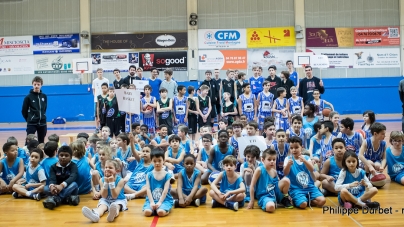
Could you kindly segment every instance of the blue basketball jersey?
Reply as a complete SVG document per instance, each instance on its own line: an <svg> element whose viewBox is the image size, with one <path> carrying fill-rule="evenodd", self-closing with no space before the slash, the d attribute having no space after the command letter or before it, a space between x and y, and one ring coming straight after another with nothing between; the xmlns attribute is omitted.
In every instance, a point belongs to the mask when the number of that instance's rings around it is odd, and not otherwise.
<svg viewBox="0 0 404 227"><path fill-rule="evenodd" d="M321 167L322 167L324 162L329 158L333 156L334 156L332 144L332 142L334 138L335 137L331 135L327 143L325 140L327 139L325 137L321 139L320 144L321 148L321 152L322 160L320 160L321 162Z"/></svg>
<svg viewBox="0 0 404 227"><path fill-rule="evenodd" d="M40 178L39 180L38 172L41 170L43 170L43 167L39 165L35 168L35 171L31 174L29 170L30 168L30 166L27 166L26 168L25 177L27 184L33 184L40 183Z"/></svg>
<svg viewBox="0 0 404 227"><path fill-rule="evenodd" d="M381 141L378 150L374 150L374 149L371 138L367 138L366 140L367 144L367 147L364 153L364 157L368 160L370 160L373 162L381 162L382 158L383 158L383 154L386 144L386 142L385 141Z"/></svg>
<svg viewBox="0 0 404 227"><path fill-rule="evenodd" d="M276 165L277 174L278 174L280 178L283 178L284 174L283 173L284 165L284 161L288 155L289 151L289 145L288 143L284 143L284 149L282 153L281 153L279 149L279 145L278 143L274 143L273 146L275 151L277 152Z"/></svg>
<svg viewBox="0 0 404 227"><path fill-rule="evenodd" d="M22 159L25 166L26 168L27 166L28 165L29 161L30 154L28 153L23 149L18 147L18 157Z"/></svg>
<svg viewBox="0 0 404 227"><path fill-rule="evenodd" d="M225 193L229 192L227 191L232 191L238 189L240 187L240 183L244 181L240 175L234 183L230 183L228 180L227 176L226 171L221 172L223 173L222 179L220 185L220 192Z"/></svg>
<svg viewBox="0 0 404 227"><path fill-rule="evenodd" d="M334 182L336 182L338 178L339 174L341 170L341 169L337 164L335 158L335 156L331 156L333 157L330 157L330 161L329 172L328 171L327 175L334 177Z"/></svg>
<svg viewBox="0 0 404 227"><path fill-rule="evenodd" d="M390 176L391 180L394 180L398 174L402 173L404 170L404 152L401 152L400 156L394 156L394 154L392 152L390 147L389 146L386 150L386 156L388 171L388 175Z"/></svg>
<svg viewBox="0 0 404 227"><path fill-rule="evenodd" d="M365 175L366 174L364 170L360 169L358 169L360 172L358 176L359 177L354 177L349 171L345 171L346 173L345 180L344 178L343 184L349 184L356 181L359 182L363 179L364 179ZM347 189L352 195L356 196L364 193L365 192L365 188L363 185L359 184L358 186L354 187L347 188Z"/></svg>
<svg viewBox="0 0 404 227"><path fill-rule="evenodd" d="M86 149L86 153L85 156L88 157L89 157L89 153L90 154L92 158L94 155L94 148L90 146Z"/></svg>
<svg viewBox="0 0 404 227"><path fill-rule="evenodd" d="M238 142L236 138L235 139L234 135L230 138L230 142L233 147L236 151L237 155L239 151L239 149Z"/></svg>
<svg viewBox="0 0 404 227"><path fill-rule="evenodd" d="M150 140L148 139L146 139L139 134L138 133L138 137L140 140L145 142L145 146L146 145L150 144ZM151 135L147 133L147 136L150 138Z"/></svg>
<svg viewBox="0 0 404 227"><path fill-rule="evenodd" d="M1 160L3 167L1 175L1 177L5 182L8 185L11 180L19 173L19 168L20 158L18 157L17 156L12 166L10 168L7 163L7 159L5 158Z"/></svg>
<svg viewBox="0 0 404 227"><path fill-rule="evenodd" d="M285 116L278 112L279 113L275 113L275 126L276 130L281 129L285 130L286 131L289 127L288 113L287 111ZM281 101L278 97L275 101L277 105L276 104L276 109L279 110L285 109L287 106L287 99L285 98L283 98L282 104Z"/></svg>
<svg viewBox="0 0 404 227"><path fill-rule="evenodd" d="M308 141L312 142L311 141L313 142L313 147L312 154L315 158L316 157L320 158L321 152L321 146L319 142L317 142L317 140L315 136L314 136ZM321 140L320 141L321 143Z"/></svg>
<svg viewBox="0 0 404 227"><path fill-rule="evenodd" d="M321 120L323 119L323 115L322 112L325 107L324 100L322 99L318 100L320 101L319 105L316 104L315 100L310 101L310 103L315 105L315 111L314 116L316 116L320 118Z"/></svg>
<svg viewBox="0 0 404 227"><path fill-rule="evenodd" d="M112 190L108 188L108 195L106 199L109 200L122 200L126 199L125 195L124 194L124 188L123 186L120 192L116 198L113 197L111 191ZM116 188L119 182L122 178L118 175L116 175L115 186ZM102 178L102 182L104 183L104 178Z"/></svg>
<svg viewBox="0 0 404 227"><path fill-rule="evenodd" d="M176 95L173 99L173 107L176 119L179 120L178 124L175 125L182 124L186 124L184 121L184 120L186 116L187 102L187 98L188 97L184 96L181 101Z"/></svg>
<svg viewBox="0 0 404 227"><path fill-rule="evenodd" d="M292 157L293 163L287 176L290 180L290 190L293 190L306 189L310 187L315 187L313 179L312 179L310 171L307 168L304 163L294 159L293 155ZM304 155L305 159L310 162L310 158L308 156Z"/></svg>
<svg viewBox="0 0 404 227"><path fill-rule="evenodd" d="M189 179L185 169L185 168L181 170L182 182L182 190L184 194L189 195L191 192L193 188L198 175L200 172L199 170L195 169L191 177ZM201 182L199 182L198 188L202 187L201 186Z"/></svg>
<svg viewBox="0 0 404 227"><path fill-rule="evenodd" d="M297 99L293 99L293 97L292 97L288 99L289 105L289 110L291 114L299 114L299 115L301 114L303 110L302 109L302 97L297 96Z"/></svg>
<svg viewBox="0 0 404 227"><path fill-rule="evenodd" d="M187 140L184 144L181 140L180 145L185 149L183 150L187 153L185 154L190 154L191 152L190 143L192 142L189 140Z"/></svg>
<svg viewBox="0 0 404 227"><path fill-rule="evenodd" d="M117 158L119 158L126 166L128 171L132 172L136 167L137 165L137 161L135 160L128 162L127 159L133 156L133 154L130 147L127 147L127 151L125 152L121 149L123 148L118 148L117 154ZM135 150L134 152L136 152Z"/></svg>
<svg viewBox="0 0 404 227"><path fill-rule="evenodd" d="M258 98L259 96L260 101L258 111L259 115L263 114L264 113L271 114L272 110L272 108L274 96L272 93L268 92L267 96L264 92L260 92Z"/></svg>
<svg viewBox="0 0 404 227"><path fill-rule="evenodd" d="M251 89L251 93L255 95L256 96L263 90L263 86L264 78L260 76L258 78L252 77L249 78L249 82Z"/></svg>
<svg viewBox="0 0 404 227"><path fill-rule="evenodd" d="M160 145L162 138L160 136L156 136L154 139L158 145L159 143ZM168 139L168 136L164 136L166 137L164 138L166 141L166 142L170 141Z"/></svg>
<svg viewBox="0 0 404 227"><path fill-rule="evenodd" d="M362 125L361 129L365 132L366 138L371 138L372 136L371 129L370 131L370 126L366 129L365 130L366 125L364 125L366 124Z"/></svg>
<svg viewBox="0 0 404 227"><path fill-rule="evenodd" d="M104 169L102 168L101 161L98 161L96 164L95 169L96 167L96 169L99 173L100 177L103 178L104 176Z"/></svg>
<svg viewBox="0 0 404 227"><path fill-rule="evenodd" d="M179 146L178 151L175 157L174 156L173 152L171 147L168 147L167 152L168 152L168 156L172 158L177 159L180 157L182 152L184 152L184 148L181 146ZM173 171L174 173L178 173L184 168L183 165L183 161L182 161L178 164L173 164L175 168Z"/></svg>
<svg viewBox="0 0 404 227"><path fill-rule="evenodd" d="M56 163L58 162L58 158L56 157L47 157L49 158L44 158L40 163L43 168L45 172L45 174L47 178L47 184L49 184L50 176L49 171L50 173L50 167Z"/></svg>
<svg viewBox="0 0 404 227"><path fill-rule="evenodd" d="M279 110L285 109L287 105L287 100L288 99L284 98L281 104L281 101L278 97L276 100L275 98L276 105L277 103L276 109ZM277 112L276 114L275 112L275 117L280 118L288 118L288 117L287 113L284 117L281 113ZM286 130L285 128L284 130Z"/></svg>
<svg viewBox="0 0 404 227"><path fill-rule="evenodd" d="M142 158L139 162L135 169L132 173L127 183L127 184L131 186L131 188L140 188L146 185L146 174L153 170L153 166L151 163L149 166L145 166L144 163L144 159Z"/></svg>
<svg viewBox="0 0 404 227"><path fill-rule="evenodd" d="M206 151L205 148L202 148L200 152L201 152L201 161L206 162L207 162L209 158L209 154L207 153L210 151Z"/></svg>
<svg viewBox="0 0 404 227"><path fill-rule="evenodd" d="M80 159L81 160L73 159L72 158L72 162L76 164L78 169L78 173L76 181L77 185L78 183L79 190L79 194L86 194L90 192L91 190L91 180L92 178L90 173L91 169L91 167L87 158L85 156Z"/></svg>
<svg viewBox="0 0 404 227"><path fill-rule="evenodd" d="M154 107L153 110L150 114L143 114L143 124L147 125L149 129L151 128L155 128L156 126L155 109ZM150 102L148 103L155 104L156 102L156 98L152 96L150 96ZM144 96L141 100L142 101L142 105L145 105L147 102Z"/></svg>
<svg viewBox="0 0 404 227"><path fill-rule="evenodd" d="M164 190L165 183L171 179L171 176L168 172L163 179L159 180L155 179L153 172L149 172L147 175L147 180L148 178L150 188L149 189L151 192L154 203L158 203L161 197ZM174 203L172 195L171 197L170 188L172 187L169 187L168 191L165 198L164 202L168 202L172 204ZM149 198L149 196L146 196L146 203L150 203Z"/></svg>
<svg viewBox="0 0 404 227"><path fill-rule="evenodd" d="M332 135L336 136L334 137L338 136L339 132L340 134L340 127L338 124L338 127L334 127L334 129L332 133Z"/></svg>
<svg viewBox="0 0 404 227"><path fill-rule="evenodd" d="M254 106L255 98L254 94L252 94L250 93L249 97L247 97L243 94L238 97L241 99L242 110L242 114L246 115L247 117L247 121L251 121L254 120Z"/></svg>
<svg viewBox="0 0 404 227"><path fill-rule="evenodd" d="M294 132L294 131L291 126L288 130L289 132L289 138L295 136L299 137L302 141L302 147L308 147L308 145L306 145L307 142L306 137L307 139L305 131L303 128L301 128L299 133L298 134Z"/></svg>
<svg viewBox="0 0 404 227"><path fill-rule="evenodd" d="M266 166L260 166L261 173L259 177L255 186L255 197L258 199L265 196L275 197L276 193L275 194L275 189L278 184L278 177L276 177L272 178L268 173L265 167Z"/></svg>
<svg viewBox="0 0 404 227"><path fill-rule="evenodd" d="M341 133L341 138L345 141L346 145L346 150L353 150L355 151L357 155L359 155L359 151L362 143L360 134L358 132L354 132L354 134L350 139L345 133Z"/></svg>
<svg viewBox="0 0 404 227"><path fill-rule="evenodd" d="M215 156L214 156L213 160L212 165L216 170L221 171L223 170L223 163L222 163L224 158L229 155L233 155L233 151L234 149L232 146L228 145L228 149L226 153L223 154L220 150L218 145L214 145Z"/></svg>

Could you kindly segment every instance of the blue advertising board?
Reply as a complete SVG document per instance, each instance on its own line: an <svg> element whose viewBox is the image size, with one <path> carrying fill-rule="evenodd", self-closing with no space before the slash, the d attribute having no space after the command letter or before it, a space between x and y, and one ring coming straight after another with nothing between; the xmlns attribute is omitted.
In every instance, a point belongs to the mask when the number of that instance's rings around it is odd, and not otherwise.
<svg viewBox="0 0 404 227"><path fill-rule="evenodd" d="M41 35L33 36L33 54L50 54L71 53L80 53L80 38L79 34L56 34L54 35Z"/></svg>

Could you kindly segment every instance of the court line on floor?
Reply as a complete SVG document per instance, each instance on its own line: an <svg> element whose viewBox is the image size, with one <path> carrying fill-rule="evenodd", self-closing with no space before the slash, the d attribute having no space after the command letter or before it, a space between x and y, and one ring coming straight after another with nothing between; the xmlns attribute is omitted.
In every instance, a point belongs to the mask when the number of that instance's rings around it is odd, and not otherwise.
<svg viewBox="0 0 404 227"><path fill-rule="evenodd" d="M12 200L14 198L10 198L10 199L4 201L0 203L0 205L1 205L7 202Z"/></svg>
<svg viewBox="0 0 404 227"><path fill-rule="evenodd" d="M358 226L363 227L361 224L352 217L350 216L348 216L349 218L355 222ZM338 207L340 205L335 204L332 200L326 197L328 201L329 201L333 204Z"/></svg>
<svg viewBox="0 0 404 227"><path fill-rule="evenodd" d="M157 225L157 224L159 217L158 216L154 216L154 217L150 226L151 227L156 227Z"/></svg>

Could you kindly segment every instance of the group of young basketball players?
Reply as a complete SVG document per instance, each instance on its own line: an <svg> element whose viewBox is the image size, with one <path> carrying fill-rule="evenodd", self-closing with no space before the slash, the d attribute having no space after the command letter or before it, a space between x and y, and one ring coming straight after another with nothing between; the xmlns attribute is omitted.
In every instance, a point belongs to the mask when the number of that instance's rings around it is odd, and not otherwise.
<svg viewBox="0 0 404 227"><path fill-rule="evenodd" d="M167 97L167 88L159 89L160 99L151 96L152 86L145 86L140 108L143 116L134 118L129 130L121 130L115 133L109 126L102 126L101 136L81 134L71 145L58 147L56 135L41 147L37 143L33 135L27 135L28 145L26 149L18 147L18 141L11 136L3 147L4 154L0 163L0 194L12 193L14 198L27 197L37 200L46 195L43 205L50 210L62 204L79 205L79 194L93 193L93 199L100 200L95 208L82 207L83 216L96 223L108 210L107 221L112 222L123 211L127 209L127 202L133 199L144 198L145 202L142 209L145 216L167 216L174 207L200 206L205 203L207 192L213 200L209 202L212 207L226 207L236 211L246 203L248 209L253 209L257 201L260 208L267 212L274 212L279 204L286 208L314 206L322 207L326 203L325 196L337 195L340 205L347 209L357 206L361 207L378 208L380 203L370 200L379 192L369 179L380 174L386 169L392 181L404 184L404 155L402 151L404 136L402 132L393 131L390 136L390 147L384 141L386 128L383 124L376 122L374 113L370 111L364 112L364 123L361 131L354 131L354 121L350 118L340 119L336 111L322 115L325 103L333 110L333 105L319 98L318 89L313 91L314 100L305 104L297 94L298 90L294 85L287 90L282 87L277 88L275 95L271 91L270 83L257 74L248 81L244 80L245 73L238 73L239 84L232 77L233 71L228 71L228 84L241 85L239 92L223 92L220 97L221 106L217 111L219 132L213 132L211 112L215 110L210 99L208 86L202 84L197 95L194 87L177 86L178 94L172 99ZM239 150L238 139L243 136L258 136L264 136L267 149L263 150L252 143L243 150ZM100 119L114 116L110 108L120 109L113 102L114 97L113 90L109 90L107 103L98 106ZM103 85L103 94L107 93L108 85ZM200 139L194 138L199 127ZM176 181L178 186L174 189L170 185ZM202 186L210 183L210 190ZM287 91L292 95L286 99Z"/></svg>

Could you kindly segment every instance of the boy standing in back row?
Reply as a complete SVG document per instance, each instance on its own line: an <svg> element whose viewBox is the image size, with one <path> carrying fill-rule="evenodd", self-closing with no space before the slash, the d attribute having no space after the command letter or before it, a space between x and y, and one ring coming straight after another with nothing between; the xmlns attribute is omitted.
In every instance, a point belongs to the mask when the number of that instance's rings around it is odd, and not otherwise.
<svg viewBox="0 0 404 227"><path fill-rule="evenodd" d="M92 89L94 97L95 109L95 116L97 116L97 97L102 94L102 89L101 87L103 83L107 83L109 86L109 81L108 79L103 77L103 70L102 68L98 68L97 71L97 78L94 79L92 83ZM98 124L97 117L95 118L95 122L96 128L95 133L98 134L100 125ZM39 141L40 143L42 142L40 141Z"/></svg>
<svg viewBox="0 0 404 227"><path fill-rule="evenodd" d="M173 80L172 81L173 70L169 68L164 71L165 80L161 82L160 89L164 88L167 89L167 97L171 99L173 99L176 94L177 96L177 87L178 87L177 83Z"/></svg>

